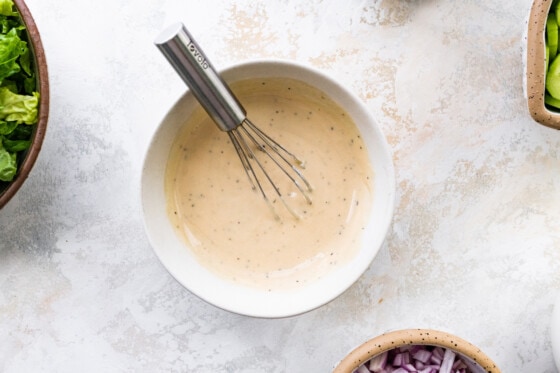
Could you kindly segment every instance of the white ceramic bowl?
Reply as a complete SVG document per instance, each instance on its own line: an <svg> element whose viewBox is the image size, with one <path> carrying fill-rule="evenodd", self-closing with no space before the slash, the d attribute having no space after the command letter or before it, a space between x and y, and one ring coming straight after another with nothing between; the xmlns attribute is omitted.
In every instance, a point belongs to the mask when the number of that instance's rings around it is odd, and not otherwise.
<svg viewBox="0 0 560 373"><path fill-rule="evenodd" d="M359 98L324 74L312 68L291 62L281 61L260 60L237 65L220 72L227 83L250 78L283 77L297 79L313 86L324 92L352 116L359 129L368 149L368 153L375 173L374 203L361 248L353 260L319 280L296 290L284 292L270 292L242 286L219 277L200 265L182 239L175 231L167 215L164 187L164 175L171 145L190 114L198 104L188 90L169 111L154 134L145 158L141 182L141 194L146 232L155 253L173 277L190 291L209 303L226 310L244 315L270 318L291 316L314 309L334 299L354 283L369 266L383 242L393 214L395 183L392 159L385 139L371 114Z"/></svg>

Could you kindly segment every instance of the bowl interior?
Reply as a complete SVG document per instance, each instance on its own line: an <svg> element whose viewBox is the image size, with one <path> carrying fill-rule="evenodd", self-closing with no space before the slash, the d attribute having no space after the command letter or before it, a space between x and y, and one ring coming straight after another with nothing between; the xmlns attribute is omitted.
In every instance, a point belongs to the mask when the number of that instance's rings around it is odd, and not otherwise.
<svg viewBox="0 0 560 373"><path fill-rule="evenodd" d="M0 191L0 209L5 206L20 188L30 172L37 158L43 142L47 126L49 111L49 83L46 59L39 32L34 20L28 8L23 0L14 0L15 5L22 18L27 30L28 39L28 45L34 57L34 65L37 82L37 89L40 95L38 115L38 120L34 128L31 141L32 141L30 148L26 152L24 158L18 169L18 173L12 182L4 189Z"/></svg>
<svg viewBox="0 0 560 373"><path fill-rule="evenodd" d="M352 373L360 366L374 357L382 353L402 346L419 345L424 345L435 346L453 350L468 366L473 373L500 373L500 371L494 362L477 347L465 340L456 336L442 331L427 329L407 329L403 330L398 330L386 333L367 341L350 352L347 356L342 359L334 369L333 373Z"/></svg>
<svg viewBox="0 0 560 373"><path fill-rule="evenodd" d="M191 93L187 91L171 109L160 124L153 137L145 158L142 177L142 201L146 231L156 254L167 269L182 285L201 298L218 307L241 314L259 317L285 317L305 312L328 302L344 291L365 271L381 246L392 217L395 186L393 165L386 141L371 115L361 101L327 76L309 67L281 61L255 61L234 66L222 72L223 79L230 83L249 78L284 77L298 79L321 90L342 106L353 117L367 145L370 159L375 173L375 201L360 251L351 262L319 280L297 290L282 292L270 292L241 286L218 277L200 265L170 224L166 210L166 198L164 190L164 174L171 145L189 115L198 105Z"/></svg>

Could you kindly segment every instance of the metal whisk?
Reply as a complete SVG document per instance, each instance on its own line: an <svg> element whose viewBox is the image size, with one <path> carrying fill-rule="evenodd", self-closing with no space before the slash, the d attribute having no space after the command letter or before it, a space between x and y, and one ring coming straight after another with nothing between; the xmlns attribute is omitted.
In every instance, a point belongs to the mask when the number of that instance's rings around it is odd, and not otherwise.
<svg viewBox="0 0 560 373"><path fill-rule="evenodd" d="M278 215L274 208L275 199L268 196L266 191L271 190L290 212L294 217L299 218L299 213L287 202L284 194L265 167L265 160L259 158L258 153L263 154L266 159L270 159L290 182L294 184L308 204L312 203L309 193L312 189L311 184L304 177L300 168L304 168L303 162L260 129L248 119L246 111L215 69L182 23L178 23L169 27L158 36L155 41L156 45L164 55L190 89L195 97L221 130L227 133L237 153L253 189L260 193L278 219ZM272 188L265 188L264 183L268 183Z"/></svg>

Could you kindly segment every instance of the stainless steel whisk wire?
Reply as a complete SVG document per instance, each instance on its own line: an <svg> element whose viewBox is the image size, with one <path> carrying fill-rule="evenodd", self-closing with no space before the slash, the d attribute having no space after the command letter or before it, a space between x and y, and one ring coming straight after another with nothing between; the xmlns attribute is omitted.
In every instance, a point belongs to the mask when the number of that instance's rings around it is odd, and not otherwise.
<svg viewBox="0 0 560 373"><path fill-rule="evenodd" d="M304 168L304 163L296 156L261 130L247 118L246 111L230 89L220 76L182 23L177 23L164 30L155 40L156 45L190 89L195 97L221 130L228 133L230 139L238 155L253 190L259 191L276 218L279 218L272 201L267 194L263 185L256 173L262 173L276 195L291 214L298 219L302 216L285 200L283 193L267 171L265 166L253 149L254 148L266 155L296 187L308 204L312 203L310 194L312 187L298 167Z"/></svg>

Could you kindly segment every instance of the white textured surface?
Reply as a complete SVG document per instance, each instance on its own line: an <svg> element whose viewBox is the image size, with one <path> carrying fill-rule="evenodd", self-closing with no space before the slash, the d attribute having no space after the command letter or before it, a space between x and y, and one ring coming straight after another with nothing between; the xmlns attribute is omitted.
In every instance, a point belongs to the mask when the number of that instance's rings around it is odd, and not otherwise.
<svg viewBox="0 0 560 373"><path fill-rule="evenodd" d="M552 305L560 286L560 132L537 125L529 118L523 95L522 41L530 1L379 0L272 1L210 0L203 2L175 0L108 1L62 0L54 2L31 0L27 1L41 31L49 64L52 106L44 150L22 190L0 213L0 372L328 372L345 353L368 338L387 330L408 327L430 327L450 331L476 344L490 355L505 373L555 373L549 334ZM143 154L155 126L185 88L151 42L160 30L177 19L185 22L217 67L257 57L281 57L309 63L333 75L360 95L377 118L393 151L398 185L395 220L382 250L366 274L342 296L318 310L290 319L266 320L237 316L207 305L180 287L157 261L145 237L139 207L139 176Z"/></svg>

